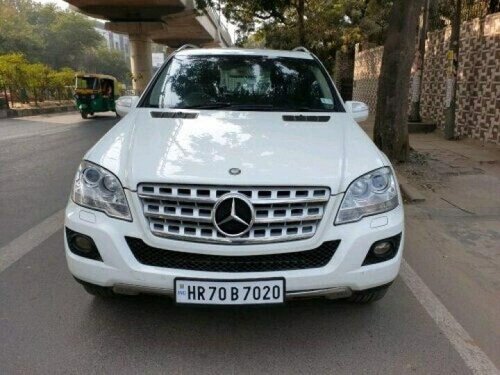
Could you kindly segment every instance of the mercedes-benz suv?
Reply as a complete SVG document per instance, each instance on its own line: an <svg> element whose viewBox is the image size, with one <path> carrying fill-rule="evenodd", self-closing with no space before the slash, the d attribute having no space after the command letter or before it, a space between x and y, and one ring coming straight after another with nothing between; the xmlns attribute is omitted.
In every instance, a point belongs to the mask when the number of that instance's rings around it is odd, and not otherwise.
<svg viewBox="0 0 500 375"><path fill-rule="evenodd" d="M355 302L370 302L381 298L398 273L402 256L404 229L402 200L392 166L356 122L366 119L369 109L361 102L343 102L324 66L314 55L302 48L292 51L181 48L172 54L153 78L140 98L124 98L117 103L121 111L129 112L85 156L78 169L65 217L65 249L70 272L92 295L109 296L117 294L158 293L172 296L179 304L263 304L284 303L287 299L311 297L347 298Z"/></svg>

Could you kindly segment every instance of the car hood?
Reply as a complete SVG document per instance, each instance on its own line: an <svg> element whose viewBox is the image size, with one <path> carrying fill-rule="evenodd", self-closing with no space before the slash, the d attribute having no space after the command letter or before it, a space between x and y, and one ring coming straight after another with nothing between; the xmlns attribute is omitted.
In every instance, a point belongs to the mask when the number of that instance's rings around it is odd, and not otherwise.
<svg viewBox="0 0 500 375"><path fill-rule="evenodd" d="M344 191L352 180L367 172L387 164L385 158L348 113L319 113L315 115L330 116L328 122L300 121L284 121L283 113L275 112L207 111L196 112L197 118L153 118L151 109L140 108L133 111L108 132L86 155L86 159L102 166L114 173L126 188L135 190L140 182L150 182L198 184L268 186L328 186L333 194ZM241 173L233 176L228 172L232 168L239 168Z"/></svg>

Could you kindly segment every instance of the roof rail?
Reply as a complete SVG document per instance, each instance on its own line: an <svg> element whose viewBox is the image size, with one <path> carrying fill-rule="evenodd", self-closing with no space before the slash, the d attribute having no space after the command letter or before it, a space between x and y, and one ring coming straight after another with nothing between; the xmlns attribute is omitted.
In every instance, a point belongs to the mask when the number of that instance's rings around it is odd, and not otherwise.
<svg viewBox="0 0 500 375"><path fill-rule="evenodd" d="M297 51L297 52L299 51L307 53L312 54L308 49L302 46L299 46L295 48L291 51Z"/></svg>
<svg viewBox="0 0 500 375"><path fill-rule="evenodd" d="M191 44L185 44L183 45L177 49L176 48L175 52L179 52L186 49L190 49L194 48L195 49L199 48L198 46Z"/></svg>

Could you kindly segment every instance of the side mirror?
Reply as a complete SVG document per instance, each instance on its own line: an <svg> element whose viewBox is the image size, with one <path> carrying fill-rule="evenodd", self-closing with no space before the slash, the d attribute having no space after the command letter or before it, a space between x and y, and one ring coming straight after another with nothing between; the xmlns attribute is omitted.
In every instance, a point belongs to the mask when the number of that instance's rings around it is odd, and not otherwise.
<svg viewBox="0 0 500 375"><path fill-rule="evenodd" d="M369 108L365 103L357 101L346 101L345 104L347 112L351 113L352 116L355 121L359 123L364 121L368 118L369 112Z"/></svg>
<svg viewBox="0 0 500 375"><path fill-rule="evenodd" d="M122 96L116 100L115 105L116 112L118 116L123 117L129 113L137 104L139 99L139 96Z"/></svg>

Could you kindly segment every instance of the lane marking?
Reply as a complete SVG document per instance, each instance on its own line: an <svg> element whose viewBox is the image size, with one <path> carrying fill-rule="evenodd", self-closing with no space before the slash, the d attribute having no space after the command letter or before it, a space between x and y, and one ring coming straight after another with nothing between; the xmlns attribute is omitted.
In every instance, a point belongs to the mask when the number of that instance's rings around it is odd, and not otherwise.
<svg viewBox="0 0 500 375"><path fill-rule="evenodd" d="M64 209L62 209L22 234L0 249L0 273L5 270L21 258L43 242L56 232L63 228Z"/></svg>
<svg viewBox="0 0 500 375"><path fill-rule="evenodd" d="M474 374L483 375L498 375L500 372L495 365L474 341L468 333L452 315L405 260L403 258L401 266L400 276L419 302L431 317L439 328L445 335Z"/></svg>

